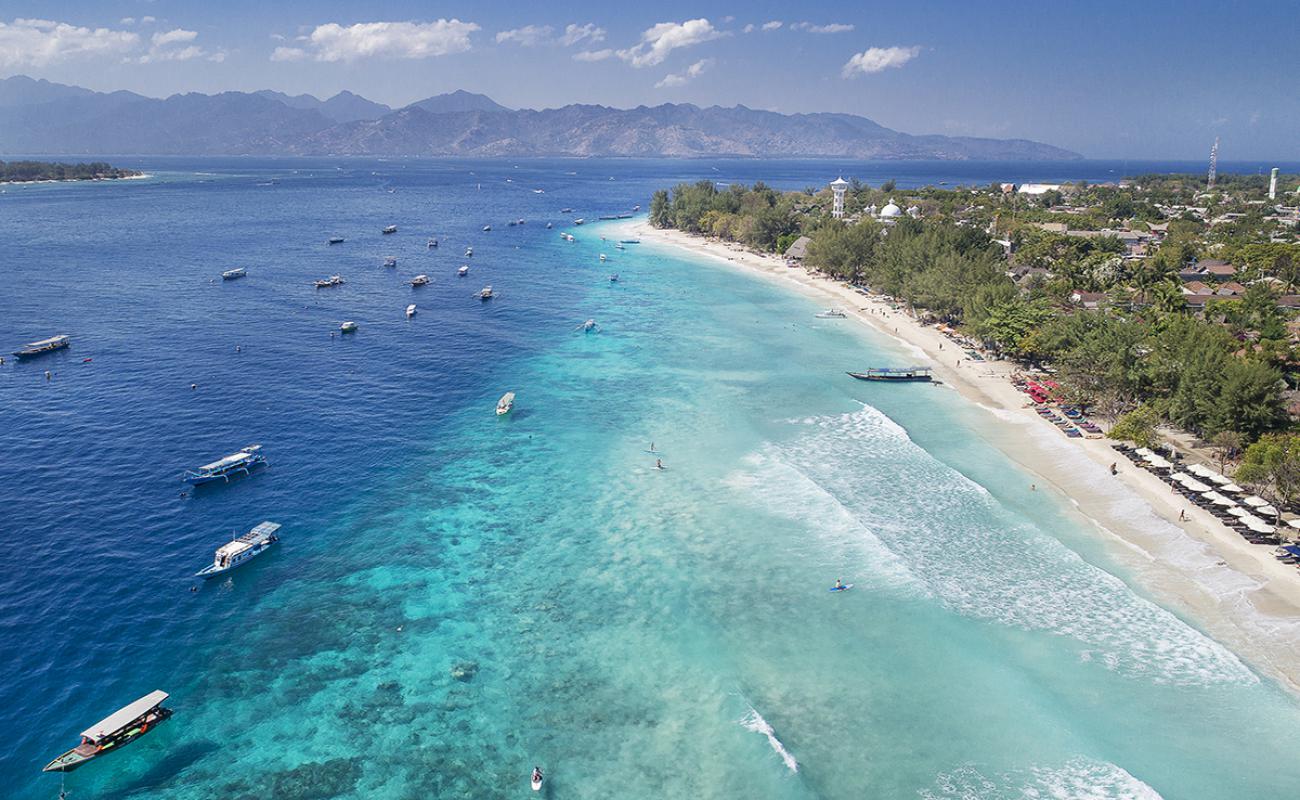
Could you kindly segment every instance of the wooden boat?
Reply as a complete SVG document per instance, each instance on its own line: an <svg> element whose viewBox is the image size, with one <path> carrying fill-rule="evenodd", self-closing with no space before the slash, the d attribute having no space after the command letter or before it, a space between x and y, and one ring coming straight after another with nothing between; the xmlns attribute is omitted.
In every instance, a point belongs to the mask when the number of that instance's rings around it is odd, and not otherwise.
<svg viewBox="0 0 1300 800"><path fill-rule="evenodd" d="M907 367L905 368L872 368L862 372L848 372L847 374L859 380L902 382L932 382L932 367Z"/></svg>
<svg viewBox="0 0 1300 800"><path fill-rule="evenodd" d="M396 225L389 225L382 229L382 233L385 235L393 234L397 232L398 229Z"/></svg>
<svg viewBox="0 0 1300 800"><path fill-rule="evenodd" d="M438 240L435 238L430 238L427 243L427 248L434 248L438 247Z"/></svg>
<svg viewBox="0 0 1300 800"><path fill-rule="evenodd" d="M245 268L234 268L221 273L222 280L233 280L245 277L247 273Z"/></svg>
<svg viewBox="0 0 1300 800"><path fill-rule="evenodd" d="M469 267L466 265L462 265L457 271L457 275L460 277L466 277L469 272Z"/></svg>
<svg viewBox="0 0 1300 800"><path fill-rule="evenodd" d="M395 268L397 265L397 258L393 256L389 256L384 259L383 266L387 268Z"/></svg>
<svg viewBox="0 0 1300 800"><path fill-rule="evenodd" d="M479 299L482 301L488 301L494 297L492 286L488 285L481 290L479 294Z"/></svg>
<svg viewBox="0 0 1300 800"><path fill-rule="evenodd" d="M347 334L356 332L360 326L354 321L344 321L340 327L341 333Z"/></svg>
<svg viewBox="0 0 1300 800"><path fill-rule="evenodd" d="M426 275L422 274L416 276L409 282L412 287L417 287L426 285L430 283L430 278Z"/></svg>
<svg viewBox="0 0 1300 800"><path fill-rule="evenodd" d="M482 231L485 232L489 232L493 229L492 228L490 224L488 225L483 226Z"/></svg>
<svg viewBox="0 0 1300 800"><path fill-rule="evenodd" d="M124 707L82 732L81 743L48 763L42 771L49 772L68 772L101 755L114 751L138 738L172 715L172 710L162 707L169 695L165 692L157 690Z"/></svg>
<svg viewBox="0 0 1300 800"><path fill-rule="evenodd" d="M500 416L507 414L513 409L515 398L515 392L506 392L500 399L497 405L496 414Z"/></svg>
<svg viewBox="0 0 1300 800"><path fill-rule="evenodd" d="M412 317L417 313L417 309L416 304L412 303L407 306L405 310L405 315L408 319Z"/></svg>
<svg viewBox="0 0 1300 800"><path fill-rule="evenodd" d="M59 335L42 340L29 343L12 354L20 360L38 356L70 347L70 337L66 335Z"/></svg>
<svg viewBox="0 0 1300 800"><path fill-rule="evenodd" d="M313 285L317 288L327 288L342 285L345 281L339 275L335 275L328 278L315 281Z"/></svg>
<svg viewBox="0 0 1300 800"><path fill-rule="evenodd" d="M249 474L252 469L266 463L266 457L260 453L261 446L256 444L245 447L236 453L184 473L184 480L194 486L219 480L229 481L231 476L240 473Z"/></svg>
<svg viewBox="0 0 1300 800"><path fill-rule="evenodd" d="M278 532L282 526L276 522L265 521L255 527L249 532L223 545L215 551L213 563L198 571L194 576L209 579L230 571L248 562L278 542Z"/></svg>
<svg viewBox="0 0 1300 800"><path fill-rule="evenodd" d="M847 315L841 310L833 308L816 314L815 317L824 319L831 318L846 318Z"/></svg>
<svg viewBox="0 0 1300 800"><path fill-rule="evenodd" d="M327 240L327 244L332 245L342 243L345 241L344 237L336 237L331 237Z"/></svg>

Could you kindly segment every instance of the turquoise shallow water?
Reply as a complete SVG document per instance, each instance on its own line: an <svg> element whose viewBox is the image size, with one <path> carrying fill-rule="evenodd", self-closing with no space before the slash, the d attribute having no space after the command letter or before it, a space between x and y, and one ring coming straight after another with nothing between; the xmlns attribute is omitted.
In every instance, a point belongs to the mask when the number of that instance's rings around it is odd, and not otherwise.
<svg viewBox="0 0 1300 800"><path fill-rule="evenodd" d="M1049 495L1025 490L1031 479L974 434L980 417L941 387L862 385L843 370L911 359L889 342L844 321L814 319L815 306L757 278L644 243L617 253L588 224L573 245L540 228L473 238L482 220L507 218L504 208L456 212L455 253L419 254L424 237L369 243L365 255L304 249L275 265L270 244L244 286L204 283L212 259L162 240L151 256L179 247L170 269L140 268L176 299L171 304L121 281L95 286L116 301L100 305L69 289L71 309L117 309L119 325L178 336L211 315L210 338L135 362L111 326L87 332L48 387L34 370L4 368L10 452L45 466L46 496L6 458L3 478L29 481L6 502L6 530L38 529L40 553L5 579L5 636L31 642L6 658L4 715L18 797L54 796L58 780L33 773L102 713L158 684L172 693L176 718L127 750L70 776L71 797L525 797L532 764L548 770L547 797L1277 798L1300 779L1289 742L1300 720L1296 701L1186 621L1152 602ZM265 204L242 216L247 194L167 200L211 208L210 233L185 228L175 238L255 242L245 228L279 230L277 218L378 204L359 179L318 200ZM265 440L273 465L267 473L200 497L176 497L176 466L249 438ZM228 531L268 517L287 524L282 548L192 596L188 577ZM417 269L437 274L413 322L399 316L411 292L396 280ZM347 268L347 292L325 298L300 291L305 279ZM112 495L89 486L98 466L142 464ZM439 201L400 186L385 221ZM363 321L355 340L329 340L324 333L343 314ZM26 294L10 316L28 325L50 299ZM469 286L451 277L466 241L476 246ZM519 392L516 412L497 420L491 407L503 390ZM403 265L391 279L372 259L399 246ZM502 292L487 308L467 297L485 281ZM589 205L621 203L605 189L583 189ZM94 250L66 254L97 278ZM92 348L103 373L77 372ZM20 239L22 257L56 245ZM825 591L838 576L855 585L842 596ZM191 398L186 375L200 373L204 391ZM41 281L35 268L17 279L28 292ZM120 450L134 436L150 446ZM592 317L600 332L575 330Z"/></svg>

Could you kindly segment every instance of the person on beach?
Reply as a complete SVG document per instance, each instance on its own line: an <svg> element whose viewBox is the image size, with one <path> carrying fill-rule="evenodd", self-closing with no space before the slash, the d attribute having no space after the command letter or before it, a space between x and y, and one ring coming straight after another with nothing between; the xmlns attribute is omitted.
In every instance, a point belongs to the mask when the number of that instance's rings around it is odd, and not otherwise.
<svg viewBox="0 0 1300 800"><path fill-rule="evenodd" d="M1110 466L1110 472L1112 476L1117 475L1117 465L1114 461Z"/></svg>
<svg viewBox="0 0 1300 800"><path fill-rule="evenodd" d="M1184 522L1189 521L1185 511L1180 509L1179 520L1180 522Z"/></svg>

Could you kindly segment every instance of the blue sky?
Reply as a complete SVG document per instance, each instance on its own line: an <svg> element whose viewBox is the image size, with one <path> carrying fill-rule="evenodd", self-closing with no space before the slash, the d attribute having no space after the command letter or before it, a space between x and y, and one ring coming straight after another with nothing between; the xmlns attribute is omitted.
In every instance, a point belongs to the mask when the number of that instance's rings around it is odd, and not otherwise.
<svg viewBox="0 0 1300 800"><path fill-rule="evenodd" d="M195 0L0 0L0 76L23 74L105 90L124 88L154 96L189 91L275 89L326 97L344 88L393 106L458 88L482 92L511 107L548 107L577 102L628 106L666 102L741 105L787 112L834 111L856 113L905 132L1033 138L1101 158L1205 158L1215 136L1222 137L1221 158L1300 160L1300 3L1295 0L1147 2L976 2L707 2L611 3L571 2L266 2Z"/></svg>

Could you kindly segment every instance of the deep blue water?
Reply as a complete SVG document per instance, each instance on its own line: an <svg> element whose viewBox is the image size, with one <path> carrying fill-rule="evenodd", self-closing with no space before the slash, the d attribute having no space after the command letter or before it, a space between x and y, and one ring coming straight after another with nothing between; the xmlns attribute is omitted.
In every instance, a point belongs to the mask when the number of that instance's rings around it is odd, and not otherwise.
<svg viewBox="0 0 1300 800"><path fill-rule="evenodd" d="M1294 700L1194 626L1156 605L1048 499L1025 494L1023 474L973 435L957 400L928 388L845 385L841 369L900 356L887 341L813 318L810 304L765 283L643 244L618 252L599 238L608 226L571 226L572 217L624 212L676 180L763 181L794 189L844 175L912 183L1117 178L1118 164L824 164L793 162L114 159L156 175L141 182L10 187L0 198L0 342L5 349L58 332L74 336L72 350L0 370L0 769L14 798L54 796L59 779L38 772L89 724L154 687L172 692L176 718L140 741L69 776L71 797L501 797L517 795L533 762L552 772L551 797L922 796L1273 797L1300 777L1285 745L1300 719ZM215 546L267 518L285 524L282 546L226 579L189 591ZM272 466L248 479L183 494L182 470L260 441ZM504 390L520 393L516 413L499 421L492 409ZM858 585L843 598L822 589L840 574ZM647 442L655 441L670 469L654 472ZM346 285L318 291L309 282L338 273ZM222 283L220 271L247 266L247 279ZM356 336L332 336L343 319L360 323ZM486 283L500 295L486 304L472 296ZM434 280L419 290L403 283L420 272Z"/></svg>

